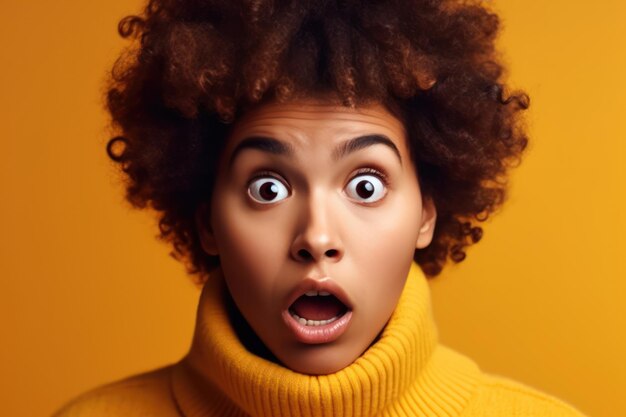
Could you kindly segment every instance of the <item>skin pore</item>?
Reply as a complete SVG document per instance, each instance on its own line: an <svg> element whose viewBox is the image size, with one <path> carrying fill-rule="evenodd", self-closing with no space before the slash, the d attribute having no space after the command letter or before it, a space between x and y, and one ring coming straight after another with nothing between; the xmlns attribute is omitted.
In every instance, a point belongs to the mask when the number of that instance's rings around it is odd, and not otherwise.
<svg viewBox="0 0 626 417"><path fill-rule="evenodd" d="M414 165L411 160L403 124L381 105L370 105L352 109L323 101L302 100L292 102L263 104L243 115L235 124L220 160L217 178L209 210L199 209L197 218L204 251L220 257L220 269L236 306L261 341L283 365L295 371L310 374L330 374L353 363L374 341L392 314L403 288L415 249L427 246L432 238L437 212L430 199L422 199ZM293 302L309 289L325 289L344 304L342 330L327 338L306 337L308 327L298 325L293 316Z"/></svg>

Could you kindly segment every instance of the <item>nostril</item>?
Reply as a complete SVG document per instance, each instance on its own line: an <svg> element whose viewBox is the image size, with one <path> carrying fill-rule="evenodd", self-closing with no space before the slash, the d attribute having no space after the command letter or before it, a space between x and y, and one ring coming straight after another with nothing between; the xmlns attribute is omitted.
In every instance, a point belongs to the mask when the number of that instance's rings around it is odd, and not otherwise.
<svg viewBox="0 0 626 417"><path fill-rule="evenodd" d="M312 255L306 250L305 249L301 249L298 251L298 255L301 259L305 260L309 260L312 259Z"/></svg>
<svg viewBox="0 0 626 417"><path fill-rule="evenodd" d="M301 249L297 251L297 257L302 261L310 262L316 259L313 253L306 249ZM340 254L339 250L334 249L330 249L325 251L323 256L333 259L338 259Z"/></svg>

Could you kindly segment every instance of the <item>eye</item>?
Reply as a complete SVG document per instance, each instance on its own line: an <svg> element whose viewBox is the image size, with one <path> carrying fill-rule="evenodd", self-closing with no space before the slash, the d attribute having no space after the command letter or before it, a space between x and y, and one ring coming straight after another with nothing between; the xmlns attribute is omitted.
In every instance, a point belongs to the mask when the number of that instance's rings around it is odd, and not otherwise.
<svg viewBox="0 0 626 417"><path fill-rule="evenodd" d="M252 199L259 203L266 204L274 203L282 200L289 196L289 191L283 182L273 177L268 177L259 177L251 181L248 187L248 193Z"/></svg>
<svg viewBox="0 0 626 417"><path fill-rule="evenodd" d="M381 200L386 194L387 189L382 179L377 174L362 174L354 177L348 184L346 188L346 193L351 198L366 203L372 203Z"/></svg>

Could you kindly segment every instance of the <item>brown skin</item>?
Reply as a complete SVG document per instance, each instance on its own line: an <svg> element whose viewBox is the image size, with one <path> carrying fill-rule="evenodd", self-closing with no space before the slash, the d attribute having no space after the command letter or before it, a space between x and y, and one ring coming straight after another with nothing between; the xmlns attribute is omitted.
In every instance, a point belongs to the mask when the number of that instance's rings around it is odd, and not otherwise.
<svg viewBox="0 0 626 417"><path fill-rule="evenodd" d="M274 100L287 101L329 93L337 96L341 104L357 108L372 101L386 104L404 122L413 160L419 171L421 192L433 200L437 208L437 226L430 246L415 252L414 258L428 277L436 277L449 261L459 262L465 259L467 249L482 238L481 223L498 210L505 199L509 167L517 166L528 141L523 121L523 113L530 101L524 92L510 90L504 82L505 69L494 44L500 28L499 18L484 0L315 1L149 0L142 14L122 19L118 30L123 37L134 40L130 50L121 55L111 72L107 104L117 136L109 141L108 152L123 173L128 199L135 207L154 209L158 215L160 238L172 244L174 257L182 261L199 282L204 282L220 261L203 250L194 219L197 208L211 199L218 157L233 123L251 107Z"/></svg>
<svg viewBox="0 0 626 417"><path fill-rule="evenodd" d="M416 248L425 248L432 240L437 212L431 199L422 199L415 168L410 156L404 125L381 105L362 106L355 109L313 100L293 102L264 104L250 111L237 121L221 156L209 215L199 208L197 216L202 246L207 254L219 256L221 270L236 306L265 345L283 365L298 372L312 374L329 374L344 368L356 360L372 343L388 321L399 299ZM306 278L333 281L345 291L352 303L352 319L348 328L336 341L311 345L298 341L285 324L282 315L295 288ZM243 148L233 157L236 147L249 137L273 138L288 146L290 154L278 154L252 147ZM392 142L392 146L376 143L339 155L335 150L347 141L366 135L383 135ZM367 180L373 187L373 194L365 199L355 186ZM276 194L258 192L268 182L274 183Z"/></svg>

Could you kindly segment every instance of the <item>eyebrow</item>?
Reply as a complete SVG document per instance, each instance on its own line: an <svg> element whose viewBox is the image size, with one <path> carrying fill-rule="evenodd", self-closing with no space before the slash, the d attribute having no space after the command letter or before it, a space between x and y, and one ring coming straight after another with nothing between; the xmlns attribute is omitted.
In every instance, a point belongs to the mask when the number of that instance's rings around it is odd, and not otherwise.
<svg viewBox="0 0 626 417"><path fill-rule="evenodd" d="M231 166L239 153L246 149L251 149L258 150L276 155L285 156L291 156L295 153L293 149L289 144L270 137L255 136L246 138L237 145L232 154L229 161L229 167Z"/></svg>
<svg viewBox="0 0 626 417"><path fill-rule="evenodd" d="M343 143L333 151L333 157L336 161L348 155L349 154L374 145L383 145L389 147L396 155L401 165L402 165L402 159L399 151L395 144L387 136L376 134L371 135L367 135L354 138Z"/></svg>
<svg viewBox="0 0 626 417"><path fill-rule="evenodd" d="M238 155L245 149L252 149L280 156L292 156L295 152L291 145L274 138L259 136L252 136L244 139L236 146L229 160L228 166L231 166ZM345 141L333 150L333 159L337 161L356 151L375 145L384 145L391 149L395 154L402 165L402 159L399 151L395 144L386 136L377 134L361 136Z"/></svg>

